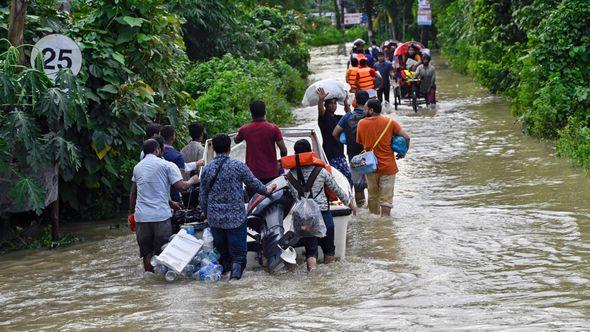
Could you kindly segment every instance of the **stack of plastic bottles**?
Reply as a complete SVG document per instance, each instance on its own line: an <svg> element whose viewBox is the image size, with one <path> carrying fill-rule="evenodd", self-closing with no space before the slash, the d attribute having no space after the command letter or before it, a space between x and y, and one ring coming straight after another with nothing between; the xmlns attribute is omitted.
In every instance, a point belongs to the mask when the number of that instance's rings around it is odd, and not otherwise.
<svg viewBox="0 0 590 332"><path fill-rule="evenodd" d="M151 264L154 268L155 274L162 276L169 282L174 282L181 279L198 280L210 282L220 281L223 268L219 263L220 254L218 250L214 248L213 237L209 228L205 228L202 235L203 245L193 258L180 273L179 273L158 262L158 256L153 256L151 260ZM191 226L183 227L189 234L194 236L195 232ZM172 241L176 234L173 234L168 241ZM162 250L169 244L167 243L163 245Z"/></svg>

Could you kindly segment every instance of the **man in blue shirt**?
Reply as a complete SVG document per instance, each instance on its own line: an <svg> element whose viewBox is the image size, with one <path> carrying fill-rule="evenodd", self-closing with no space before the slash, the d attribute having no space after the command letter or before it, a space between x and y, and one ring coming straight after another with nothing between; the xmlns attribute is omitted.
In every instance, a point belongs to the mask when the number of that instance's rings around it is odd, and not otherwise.
<svg viewBox="0 0 590 332"><path fill-rule="evenodd" d="M374 59L378 57L378 54L380 51L379 47L377 45L375 40L372 40L371 44L373 45L369 48L369 49Z"/></svg>
<svg viewBox="0 0 590 332"><path fill-rule="evenodd" d="M364 150L363 146L356 142L356 130L359 121L364 118L364 106L369 99L369 95L367 91L363 90L358 90L355 95L356 106L352 112L347 112L340 120L338 124L334 129L332 133L334 137L339 139L341 133L344 132L346 137L347 153L349 161L355 156L359 154ZM364 191L367 187L366 179L364 175L351 171L353 185L355 192L355 197L356 205L359 207L363 206L365 199Z"/></svg>
<svg viewBox="0 0 590 332"><path fill-rule="evenodd" d="M182 153L175 149L173 145L176 139L176 136L174 127L170 125L167 125L161 128L160 134L164 141L164 145L163 158L177 165L180 171L182 177L184 177L185 167L185 162ZM180 202L182 201L180 193L175 188L171 188L170 195L172 200L176 202Z"/></svg>
<svg viewBox="0 0 590 332"><path fill-rule="evenodd" d="M136 224L136 235L145 271L153 272L153 268L150 263L151 257L161 253L161 246L167 242L172 232L171 224L172 208L180 208L176 203L169 201L169 191L171 186L178 190L185 190L199 181L197 176L191 178L187 181L183 181L179 171L175 165L160 158L162 154L162 148L156 139L147 139L142 146L145 157L135 166L133 171L132 186L130 192L130 212L134 217Z"/></svg>
<svg viewBox="0 0 590 332"><path fill-rule="evenodd" d="M385 100L389 102L390 98L390 76L394 74L393 64L385 59L385 55L380 51L378 54L378 62L374 66L375 69L378 70L383 80L381 87L378 88L377 93L378 98L382 103L383 99L384 94L385 96Z"/></svg>
<svg viewBox="0 0 590 332"><path fill-rule="evenodd" d="M230 279L240 279L246 265L247 251L247 227L243 185L254 192L263 195L270 193L276 188L276 183L266 188L261 181L257 179L246 165L240 161L230 158L229 154L231 150L231 140L229 136L224 134L218 134L213 138L212 143L216 156L213 160L205 166L202 172L199 194L199 202L201 209L206 216L214 239L214 244L221 254L220 260L224 273L231 271Z"/></svg>
<svg viewBox="0 0 590 332"><path fill-rule="evenodd" d="M366 56L368 66L372 68L373 67L375 63L375 59L372 55L369 49L366 49L365 52L365 58Z"/></svg>

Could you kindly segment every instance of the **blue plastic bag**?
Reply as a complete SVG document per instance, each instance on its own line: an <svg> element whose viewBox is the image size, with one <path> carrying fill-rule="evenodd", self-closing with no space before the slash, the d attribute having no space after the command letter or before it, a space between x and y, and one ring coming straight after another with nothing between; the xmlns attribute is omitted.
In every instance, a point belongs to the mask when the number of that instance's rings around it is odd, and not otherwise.
<svg viewBox="0 0 590 332"><path fill-rule="evenodd" d="M339 139L341 143L346 145L347 143L345 132L341 132Z"/></svg>
<svg viewBox="0 0 590 332"><path fill-rule="evenodd" d="M367 174L375 172L377 169L378 162L376 157L372 150L358 155L352 158L350 162L351 170L354 172L361 174Z"/></svg>
<svg viewBox="0 0 590 332"><path fill-rule="evenodd" d="M399 154L403 155L407 153L408 149L409 148L406 140L403 136L399 135L395 135L397 136L392 137L391 143L391 147L393 151Z"/></svg>

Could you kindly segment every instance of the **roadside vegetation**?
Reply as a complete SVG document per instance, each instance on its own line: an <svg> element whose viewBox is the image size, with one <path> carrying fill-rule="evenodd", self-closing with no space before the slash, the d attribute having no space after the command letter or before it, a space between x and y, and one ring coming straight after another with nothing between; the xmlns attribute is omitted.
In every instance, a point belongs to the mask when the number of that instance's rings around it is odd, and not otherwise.
<svg viewBox="0 0 590 332"><path fill-rule="evenodd" d="M582 0L544 0L520 1L506 0L493 2L478 0L433 1L440 42L444 54L454 68L471 75L492 92L508 96L513 102L513 111L520 121L525 132L539 138L555 141L558 154L569 158L590 173L590 70L590 2Z"/></svg>
<svg viewBox="0 0 590 332"><path fill-rule="evenodd" d="M9 2L0 3L0 172L4 196L10 197L16 206L28 208L40 216L44 210L46 197L41 174L55 165L59 171L59 187L62 220L102 219L114 216L126 208L131 171L137 160L146 125L152 121L175 125L180 132L178 146L185 144L187 123L197 119L205 124L209 135L232 131L249 120L248 103L261 98L268 106L268 119L282 126L292 123L291 107L300 101L309 73L309 47L348 42L358 38L367 39L367 26L378 41L396 37L405 40L418 38L419 29L415 23L416 2L407 0L364 0L344 1L350 10L368 13L369 24L343 30L341 21L333 27L328 19L313 16L314 2L305 1L173 0L71 0L71 15L58 11L55 0L29 1L24 34L24 44L16 49L3 37L8 35ZM590 172L590 14L590 3L583 0L518 1L443 0L432 2L438 41L453 67L472 76L491 91L511 97L514 111L528 134L556 142L558 154L569 158ZM67 34L80 45L83 56L82 71L75 77L64 71L51 81L41 70L42 62L31 66L29 59L33 43L50 33ZM322 1L323 10L334 10L332 2Z"/></svg>
<svg viewBox="0 0 590 332"><path fill-rule="evenodd" d="M42 0L29 3L25 27L24 45L16 49L5 39L0 39L0 168L2 178L10 179L10 196L17 207L27 207L41 215L45 204L45 191L38 171L51 167L54 163L58 166L62 220L92 220L110 218L125 209L132 168L137 162L146 124L154 121L174 125L180 130L178 147L184 144L186 125L193 120L203 121L210 135L232 131L249 120L248 104L251 100L262 99L268 104L269 119L281 125L292 123L289 106L300 101L308 74L309 50L304 40L304 17L295 11L268 7L253 2L197 0L149 1L86 0L71 1L71 15L56 11L56 1ZM53 81L42 72L41 65L29 66L31 47L39 38L52 33L65 34L75 40L82 49L83 63L81 72L75 77L64 71ZM0 35L7 36L10 1L0 5ZM24 63L19 61L19 50L27 56Z"/></svg>
<svg viewBox="0 0 590 332"><path fill-rule="evenodd" d="M365 27L361 26L357 26L345 29L344 31L339 30L336 26L331 24L331 20L328 18L319 18L310 16L307 22L306 29L306 35L305 39L308 44L312 46L320 46L338 44L342 44L353 41L358 38L367 39L367 31Z"/></svg>

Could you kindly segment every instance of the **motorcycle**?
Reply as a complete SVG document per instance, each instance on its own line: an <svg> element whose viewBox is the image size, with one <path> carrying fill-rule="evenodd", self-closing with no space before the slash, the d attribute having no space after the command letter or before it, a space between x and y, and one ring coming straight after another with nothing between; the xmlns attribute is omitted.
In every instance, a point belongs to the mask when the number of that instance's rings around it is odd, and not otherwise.
<svg viewBox="0 0 590 332"><path fill-rule="evenodd" d="M282 177L274 179L273 183L277 183L277 189L271 194L267 196L257 194L250 199L247 210L248 214L247 216L248 234L253 240L248 243L248 251L256 252L257 259L260 265L264 265L264 259L266 259L269 272L274 273L280 272L286 267L285 263L292 264L296 264L296 253L294 247L301 237L290 230L285 233L284 221L294 205L295 200L290 191L286 180Z"/></svg>

